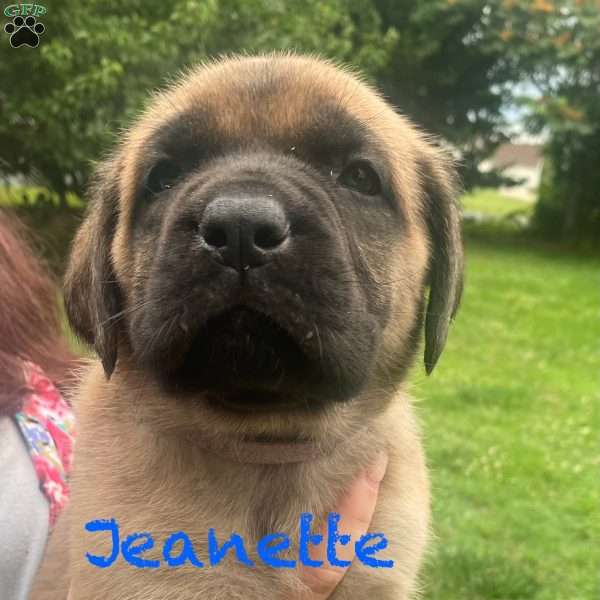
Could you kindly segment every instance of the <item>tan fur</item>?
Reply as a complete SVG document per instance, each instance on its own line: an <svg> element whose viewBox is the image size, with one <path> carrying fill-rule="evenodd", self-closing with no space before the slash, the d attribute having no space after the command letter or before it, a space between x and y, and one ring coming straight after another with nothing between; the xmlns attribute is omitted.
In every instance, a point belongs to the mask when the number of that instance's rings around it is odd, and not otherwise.
<svg viewBox="0 0 600 600"><path fill-rule="evenodd" d="M160 544L170 533L182 530L193 538L199 558L206 561L206 528L214 526L221 542L234 531L243 536L249 553L263 534L280 531L295 535L301 511L321 516L335 509L337 500L356 474L370 463L380 448L391 456L370 531L385 533L390 545L383 555L396 561L393 569L368 569L356 560L333 596L337 600L403 600L415 593L417 574L428 536L429 484L413 407L396 372L398 358L411 343L409 325L422 305L422 292L430 272L434 241L428 231L426 178L433 180L442 202L452 202L452 176L445 157L403 117L394 112L370 87L349 72L319 59L286 55L272 55L254 58L227 58L203 66L157 97L127 135L112 159L119 166L119 216L111 252L115 273L127 296L136 267L130 240L133 182L138 176L139 160L152 133L171 116L200 107L218 115L221 128L242 138L256 135L257 113L269 113L271 130L290 135L306 126L306 105L332 98L367 126L394 166L393 189L406 214L407 227L394 248L381 248L382 264L372 267L381 286L393 286L392 315L377 358L375 374L367 389L350 403L339 404L317 417L250 416L243 421L226 418L202 406L167 398L159 392L152 373L139 371L126 347L120 346L116 369L108 382L99 363L92 364L84 377L75 403L79 427L69 520L72 600L288 599L303 589L295 570L241 567L230 560L217 568L137 570L121 559L105 571L91 566L85 559L85 552L105 553L98 540L108 536L85 533L84 524L91 519L116 517L124 535L139 531L151 531L159 547L150 554L160 558ZM207 452L195 441L199 436L240 433L299 434L318 439L324 451L318 460L299 464L259 465L236 463ZM238 103L239 87L269 74L264 65L277 61L276 74L282 81L280 92L259 107ZM94 224L90 219L77 235L67 286L78 285L77 274L85 263ZM377 239L365 239L362 244L377 245Z"/></svg>

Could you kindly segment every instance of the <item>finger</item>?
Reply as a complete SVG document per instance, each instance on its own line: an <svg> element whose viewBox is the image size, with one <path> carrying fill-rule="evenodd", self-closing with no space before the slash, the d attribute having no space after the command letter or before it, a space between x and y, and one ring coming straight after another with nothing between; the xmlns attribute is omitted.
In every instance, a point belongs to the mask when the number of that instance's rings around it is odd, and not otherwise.
<svg viewBox="0 0 600 600"><path fill-rule="evenodd" d="M351 535L351 542L344 546L339 545L335 548L338 559L352 561L354 557L354 542L367 532L375 509L380 484L387 468L388 458L386 454L380 453L373 464L358 475L341 498L335 511L340 514L339 531ZM337 586L345 574L347 567L338 567L328 564L326 544L324 540L320 545L311 547L310 555L313 560L323 560L323 566L316 568L303 566L301 572L302 581L313 591L310 600L326 600ZM325 540L327 535L327 525L323 524L320 532Z"/></svg>
<svg viewBox="0 0 600 600"><path fill-rule="evenodd" d="M337 510L341 516L339 530L351 535L353 540L357 539L368 531L376 505L380 484L385 474L388 462L387 454L381 453L377 457L374 463L355 480L346 494L342 497ZM353 548L348 548L350 544L341 548L341 550L350 550L353 555Z"/></svg>

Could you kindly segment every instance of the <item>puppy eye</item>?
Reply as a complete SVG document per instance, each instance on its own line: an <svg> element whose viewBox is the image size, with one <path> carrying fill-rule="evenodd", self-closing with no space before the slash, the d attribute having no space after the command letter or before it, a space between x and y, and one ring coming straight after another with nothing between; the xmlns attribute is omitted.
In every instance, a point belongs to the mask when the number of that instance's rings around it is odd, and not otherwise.
<svg viewBox="0 0 600 600"><path fill-rule="evenodd" d="M163 159L158 162L151 170L147 177L146 187L151 193L156 194L172 188L180 174L179 168L171 161Z"/></svg>
<svg viewBox="0 0 600 600"><path fill-rule="evenodd" d="M359 192L366 195L377 195L381 190L381 183L379 177L373 167L367 162L362 160L353 162L345 168L339 177L338 181L342 184Z"/></svg>

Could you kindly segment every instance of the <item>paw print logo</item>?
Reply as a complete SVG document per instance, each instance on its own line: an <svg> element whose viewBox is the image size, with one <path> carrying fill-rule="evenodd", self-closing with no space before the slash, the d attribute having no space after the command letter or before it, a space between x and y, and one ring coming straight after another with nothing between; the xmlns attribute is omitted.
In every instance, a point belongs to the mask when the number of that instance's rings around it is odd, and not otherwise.
<svg viewBox="0 0 600 600"><path fill-rule="evenodd" d="M39 42L39 36L44 33L45 29L44 25L36 20L34 16L28 16L24 19L20 15L13 18L12 23L7 23L4 28L5 32L10 35L10 45L15 48L25 45L34 48L38 46Z"/></svg>

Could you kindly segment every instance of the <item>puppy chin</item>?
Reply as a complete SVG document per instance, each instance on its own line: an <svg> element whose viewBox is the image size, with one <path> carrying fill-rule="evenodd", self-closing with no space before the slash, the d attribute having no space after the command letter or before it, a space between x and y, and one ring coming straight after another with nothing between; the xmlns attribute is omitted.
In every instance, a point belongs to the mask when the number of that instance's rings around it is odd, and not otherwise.
<svg viewBox="0 0 600 600"><path fill-rule="evenodd" d="M137 358L142 367L157 374L161 385L168 393L190 397L201 395L214 410L265 412L307 411L318 412L327 404L348 400L358 393L364 384L365 377L344 378L336 377L322 348L315 354L303 343L304 339L292 329L285 328L271 316L243 306L235 306L222 312L195 329L194 333L177 328L172 328L171 335L153 344L138 344L142 351Z"/></svg>

